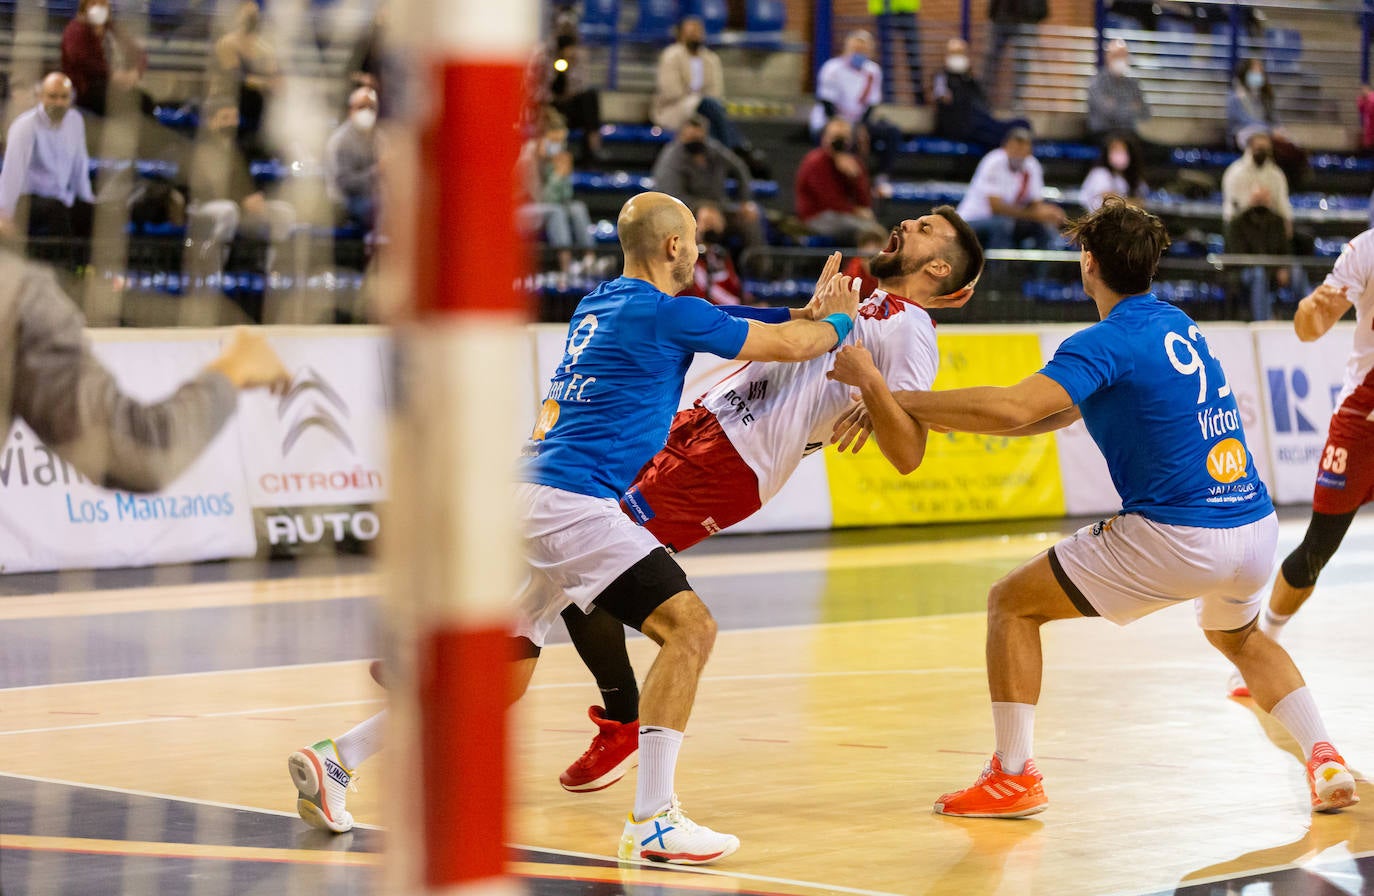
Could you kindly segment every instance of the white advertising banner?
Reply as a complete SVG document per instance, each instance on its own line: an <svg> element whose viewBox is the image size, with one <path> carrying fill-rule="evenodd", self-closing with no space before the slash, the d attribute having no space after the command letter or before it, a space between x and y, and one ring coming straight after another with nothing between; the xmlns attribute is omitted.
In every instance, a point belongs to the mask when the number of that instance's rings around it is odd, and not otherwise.
<svg viewBox="0 0 1374 896"><path fill-rule="evenodd" d="M0 572L14 572L97 567L105 568L253 556L256 550L250 501L234 417L183 475L160 492L145 495L104 489L83 478L40 442L28 425L16 421L0 452ZM97 333L93 352L114 372L121 388L130 396L148 403L165 399L182 380L195 374L218 354L219 338L167 339L110 340Z"/></svg>
<svg viewBox="0 0 1374 896"><path fill-rule="evenodd" d="M1339 324L1318 342L1304 343L1298 340L1290 324L1254 325L1252 332L1255 341L1263 390L1263 414L1273 475L1271 486L1276 502L1286 504L1311 503L1316 474L1335 400L1341 389L1353 338L1353 324Z"/></svg>
<svg viewBox="0 0 1374 896"><path fill-rule="evenodd" d="M1259 380L1252 331L1244 324L1208 322L1200 325L1209 347L1223 367L1240 409L1248 446L1261 476L1272 491L1274 484L1268 453L1264 409L1264 397ZM1105 461L1081 420L1056 433L1066 511L1069 516L1107 514L1120 510L1120 498L1111 482ZM1061 342L1082 326L1053 326L1040 329L1040 341L1043 355L1047 362Z"/></svg>
<svg viewBox="0 0 1374 896"><path fill-rule="evenodd" d="M241 396L238 426L252 506L261 510L261 534L270 548L350 541L371 541L379 535L380 520L370 506L386 499L386 447L391 348L389 337L381 330L330 329L296 335L287 330L268 338L293 376L290 388L280 397L258 391Z"/></svg>

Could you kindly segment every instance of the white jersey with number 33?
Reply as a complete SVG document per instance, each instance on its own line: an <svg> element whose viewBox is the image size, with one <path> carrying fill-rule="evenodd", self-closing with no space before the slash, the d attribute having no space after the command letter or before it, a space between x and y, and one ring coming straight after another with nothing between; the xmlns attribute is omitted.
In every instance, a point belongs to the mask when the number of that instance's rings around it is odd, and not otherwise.
<svg viewBox="0 0 1374 896"><path fill-rule="evenodd" d="M738 454L756 472L762 504L773 498L805 455L821 448L828 439L835 419L852 405L851 388L826 378L834 363L834 352L801 363L750 363L716 384L702 396L699 403L715 414ZM903 298L878 290L861 305L855 327L844 343L863 342L892 390L929 390L940 363L934 323L925 310Z"/></svg>
<svg viewBox="0 0 1374 896"><path fill-rule="evenodd" d="M1347 245L1325 281L1327 285L1347 288L1347 297L1355 306L1357 316L1353 347L1346 371L1344 386L1336 402L1336 407L1340 410L1358 389L1361 393L1346 411L1367 415L1374 410L1374 379L1370 376L1374 368L1374 230L1367 230L1356 237Z"/></svg>

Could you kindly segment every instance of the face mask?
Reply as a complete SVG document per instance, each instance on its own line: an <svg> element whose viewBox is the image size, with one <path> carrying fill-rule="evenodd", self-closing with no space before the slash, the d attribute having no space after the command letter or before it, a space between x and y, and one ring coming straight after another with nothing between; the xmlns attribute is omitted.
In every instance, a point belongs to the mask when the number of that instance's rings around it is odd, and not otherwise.
<svg viewBox="0 0 1374 896"><path fill-rule="evenodd" d="M694 54L700 50L703 44L702 40L696 39L689 39L683 42L688 51Z"/></svg>
<svg viewBox="0 0 1374 896"><path fill-rule="evenodd" d="M1265 85L1265 77L1262 72L1251 70L1246 73L1245 78L1245 83L1248 88L1253 91L1258 91Z"/></svg>
<svg viewBox="0 0 1374 896"><path fill-rule="evenodd" d="M96 5L88 8L86 12L86 18L88 23L97 27L105 25L109 17L109 7L104 5Z"/></svg>
<svg viewBox="0 0 1374 896"><path fill-rule="evenodd" d="M1108 63L1108 69L1111 74L1119 77L1123 77L1127 75L1129 71L1129 63L1125 60L1113 60Z"/></svg>
<svg viewBox="0 0 1374 896"><path fill-rule="evenodd" d="M1266 149L1264 150L1258 150L1253 152L1252 155L1254 162L1257 166L1262 166L1266 164L1270 157L1270 151Z"/></svg>
<svg viewBox="0 0 1374 896"><path fill-rule="evenodd" d="M846 152L849 148L849 143L847 139L840 137L838 137L831 140L829 144L830 148L835 152Z"/></svg>
<svg viewBox="0 0 1374 896"><path fill-rule="evenodd" d="M375 125L377 118L377 110L369 108L364 108L354 111L351 115L351 119L355 126L363 131L370 131Z"/></svg>
<svg viewBox="0 0 1374 896"><path fill-rule="evenodd" d="M1119 172L1125 171L1130 163L1130 156L1128 152L1120 150L1115 150L1109 153L1108 160L1109 164L1112 169Z"/></svg>
<svg viewBox="0 0 1374 896"><path fill-rule="evenodd" d="M851 66L857 69L862 68L867 59L866 55L862 53L851 53L849 59Z"/></svg>
<svg viewBox="0 0 1374 896"><path fill-rule="evenodd" d="M701 231L699 235L702 242L708 245L718 244L722 238L723 234L720 230L709 229Z"/></svg>
<svg viewBox="0 0 1374 896"><path fill-rule="evenodd" d="M961 74L966 73L969 69L969 61L967 56L961 55L947 56L946 63L946 67L949 72L956 74Z"/></svg>
<svg viewBox="0 0 1374 896"><path fill-rule="evenodd" d="M685 149L689 154L696 155L704 155L706 152L706 142L698 140L693 140L683 144Z"/></svg>

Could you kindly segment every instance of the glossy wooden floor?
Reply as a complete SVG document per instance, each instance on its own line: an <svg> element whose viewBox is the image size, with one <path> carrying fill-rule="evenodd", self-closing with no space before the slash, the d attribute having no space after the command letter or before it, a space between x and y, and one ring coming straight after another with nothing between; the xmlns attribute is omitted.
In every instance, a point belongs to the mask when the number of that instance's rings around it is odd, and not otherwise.
<svg viewBox="0 0 1374 896"><path fill-rule="evenodd" d="M983 673L983 599L988 583L1055 537L1030 525L1011 537L959 529L938 540L918 530L823 538L726 539L683 562L723 624L678 767L677 789L690 816L741 837L741 851L706 875L619 867L608 861L633 796L633 775L600 794L570 795L559 788L556 775L585 748L591 729L584 712L597 695L567 644L547 647L529 697L517 708L517 866L540 894L693 892L961 894L1242 893L1368 893L1373 887L1374 788L1361 787L1365 803L1340 815L1311 817L1297 748L1266 714L1222 696L1226 668L1195 628L1189 608L1169 610L1123 630L1095 619L1058 623L1046 628L1046 682L1035 747L1052 805L1043 815L1024 821L952 820L929 813L936 795L972 782L993 745ZM352 568L324 575L0 597L0 887L7 896L55 892L370 892L377 881L379 838L366 828L349 838L316 838L295 820L284 758L301 744L339 733L382 706L384 695L367 676L375 575ZM1374 519L1359 520L1310 604L1284 635L1324 710L1334 740L1355 766L1374 765ZM380 825L385 776L374 759L349 807L363 825ZM196 822L176 828L168 808L149 809L160 795L195 809ZM81 809L86 791L121 795L123 808ZM647 670L653 648L640 638L630 645L638 670ZM1298 540L1304 519L1285 522L1282 551ZM173 863L142 876L133 861ZM68 890L62 875L79 873L87 884ZM101 854L121 860L107 867L90 863ZM125 817L97 824L100 811Z"/></svg>

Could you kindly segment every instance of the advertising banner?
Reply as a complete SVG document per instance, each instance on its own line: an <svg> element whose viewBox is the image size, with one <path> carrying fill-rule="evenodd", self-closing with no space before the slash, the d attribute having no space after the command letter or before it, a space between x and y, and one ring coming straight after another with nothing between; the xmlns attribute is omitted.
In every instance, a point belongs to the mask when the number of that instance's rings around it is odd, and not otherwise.
<svg viewBox="0 0 1374 896"><path fill-rule="evenodd" d="M1253 331L1263 391L1263 413L1272 473L1271 490L1277 503L1290 504L1310 503L1335 399L1341 390L1353 338L1353 324L1339 324L1318 342L1304 343L1298 340L1290 324L1254 325Z"/></svg>
<svg viewBox="0 0 1374 896"><path fill-rule="evenodd" d="M390 374L390 342L383 330L329 330L316 333L271 335L269 339L293 377L290 388L281 397L258 391L241 396L238 431L259 538L265 548L280 553L315 545L352 544L373 541L380 533L380 520L372 505L386 499L386 445Z"/></svg>
<svg viewBox="0 0 1374 896"><path fill-rule="evenodd" d="M0 450L0 572L16 572L95 567L102 568L252 556L255 552L251 504L242 464L234 417L198 459L163 491L147 495L101 488L83 477L49 450L25 423L16 422ZM218 338L169 339L165 337L133 340L95 341L94 352L114 372L122 390L145 403L165 399L183 379L193 376L219 353Z"/></svg>
<svg viewBox="0 0 1374 896"><path fill-rule="evenodd" d="M834 523L836 527L1040 517L1063 515L1065 507L1056 442L1051 434L1024 438L931 433L922 465L908 477L898 476L872 442L858 455L841 455L830 447L826 451ZM939 333L941 365L933 388L946 389L985 385L1011 385L1041 367L1041 348L1035 332L1005 333L966 330Z"/></svg>

